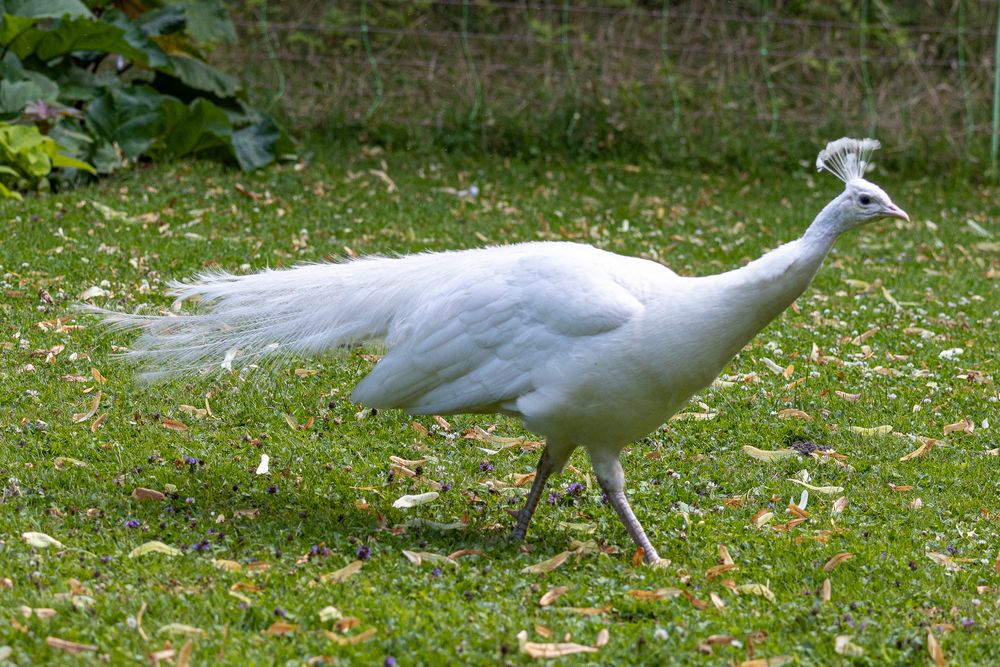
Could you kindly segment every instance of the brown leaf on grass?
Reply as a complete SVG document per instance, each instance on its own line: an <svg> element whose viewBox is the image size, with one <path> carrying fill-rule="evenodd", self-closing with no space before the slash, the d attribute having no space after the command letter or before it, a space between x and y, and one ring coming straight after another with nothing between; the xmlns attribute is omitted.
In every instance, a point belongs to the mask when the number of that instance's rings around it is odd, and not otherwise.
<svg viewBox="0 0 1000 667"><path fill-rule="evenodd" d="M170 419L163 419L160 424L165 428L172 430L179 431L184 431L188 430L188 426L182 422L178 420Z"/></svg>
<svg viewBox="0 0 1000 667"><path fill-rule="evenodd" d="M709 568L706 572L706 579L710 580L727 572L738 569L737 565L733 563L726 563L714 566Z"/></svg>
<svg viewBox="0 0 1000 667"><path fill-rule="evenodd" d="M962 567L962 563L968 562L972 562L976 559L964 558L956 558L949 555L943 554L936 552L927 552L927 557L949 570L957 570Z"/></svg>
<svg viewBox="0 0 1000 667"><path fill-rule="evenodd" d="M880 327L875 327L868 330L857 336L851 340L851 344L856 345L860 345L869 339L873 336L880 331Z"/></svg>
<svg viewBox="0 0 1000 667"><path fill-rule="evenodd" d="M914 487L911 485L897 485L890 483L888 485L890 489L894 492L901 493L911 491Z"/></svg>
<svg viewBox="0 0 1000 667"><path fill-rule="evenodd" d="M915 450L905 455L899 459L900 462L904 462L916 458L921 457L928 453L935 445L940 444L940 440L929 438L918 438L917 440L921 445Z"/></svg>
<svg viewBox="0 0 1000 667"><path fill-rule="evenodd" d="M341 646L355 645L367 641L376 635L376 628L370 628L355 635L342 636L328 630L324 630L324 634L327 638Z"/></svg>
<svg viewBox="0 0 1000 667"><path fill-rule="evenodd" d="M234 515L239 518L256 519L259 515L259 508L248 508L246 509L241 509L235 510Z"/></svg>
<svg viewBox="0 0 1000 667"><path fill-rule="evenodd" d="M473 555L482 556L487 556L484 552L478 549L461 549L445 556L449 560L454 561L460 558Z"/></svg>
<svg viewBox="0 0 1000 667"><path fill-rule="evenodd" d="M930 656L936 667L946 667L947 663L944 653L932 631L929 630L927 636L927 649Z"/></svg>
<svg viewBox="0 0 1000 667"><path fill-rule="evenodd" d="M820 594L821 602L825 603L831 601L832 590L832 586L831 582L829 578L824 580L824 581L821 587L821 592Z"/></svg>
<svg viewBox="0 0 1000 667"><path fill-rule="evenodd" d="M169 635L178 635L190 637L203 636L207 634L203 629L186 624L178 623L169 623L160 627L157 631L158 635L164 634Z"/></svg>
<svg viewBox="0 0 1000 667"><path fill-rule="evenodd" d="M704 610L708 607L708 603L704 601L697 598L691 593L687 590L683 589L680 591L681 595L687 599L696 609L700 610Z"/></svg>
<svg viewBox="0 0 1000 667"><path fill-rule="evenodd" d="M219 569L230 571L237 571L242 569L242 565L238 562L232 560L222 559L213 559L212 564Z"/></svg>
<svg viewBox="0 0 1000 667"><path fill-rule="evenodd" d="M860 399L861 393L854 394L838 390L834 393L841 398L849 402L855 402Z"/></svg>
<svg viewBox="0 0 1000 667"><path fill-rule="evenodd" d="M551 605L555 601L569 590L569 587L565 586L558 586L547 591L539 600L538 604L543 607Z"/></svg>
<svg viewBox="0 0 1000 667"><path fill-rule="evenodd" d="M759 528L767 524L774 516L774 514L766 508L761 508L752 518L752 522L754 526Z"/></svg>
<svg viewBox="0 0 1000 667"><path fill-rule="evenodd" d="M943 426L943 433L947 435L954 432L972 433L976 427L970 418L966 416L961 421Z"/></svg>
<svg viewBox="0 0 1000 667"><path fill-rule="evenodd" d="M599 648L605 646L609 641L610 636L609 632L607 628L603 628L599 631L595 640L594 647Z"/></svg>
<svg viewBox="0 0 1000 667"><path fill-rule="evenodd" d="M419 566L424 562L447 564L457 566L457 563L447 556L430 552L426 552L422 551L418 552L407 550L402 550L402 554L414 565Z"/></svg>
<svg viewBox="0 0 1000 667"><path fill-rule="evenodd" d="M52 648L70 653L93 652L98 650L97 646L75 642L52 636L48 636L45 641L46 645Z"/></svg>
<svg viewBox="0 0 1000 667"><path fill-rule="evenodd" d="M276 620L273 624L266 629L266 634L273 637L276 636L289 636L298 631L299 627L297 624L290 624L284 621Z"/></svg>
<svg viewBox="0 0 1000 667"><path fill-rule="evenodd" d="M644 560L645 551L643 547L638 547L633 553L631 557L631 562L633 566L638 566L642 564Z"/></svg>
<svg viewBox="0 0 1000 667"><path fill-rule="evenodd" d="M108 413L103 413L94 420L91 424L89 428L92 433L96 433L97 431L105 421L107 419Z"/></svg>
<svg viewBox="0 0 1000 667"><path fill-rule="evenodd" d="M74 413L72 416L72 422L77 423L88 420L96 414L102 397L102 393L99 389L91 400L90 406L88 411L83 413Z"/></svg>
<svg viewBox="0 0 1000 667"><path fill-rule="evenodd" d="M320 576L320 583L341 583L361 570L364 562L360 560L355 560L337 571L331 572Z"/></svg>
<svg viewBox="0 0 1000 667"><path fill-rule="evenodd" d="M803 510L797 505L793 503L789 503L788 510L793 514L802 519L809 519L809 514L804 510Z"/></svg>
<svg viewBox="0 0 1000 667"><path fill-rule="evenodd" d="M145 500L162 501L165 499L165 495L161 492L156 490L139 487L135 487L131 495L132 498L138 500Z"/></svg>
<svg viewBox="0 0 1000 667"><path fill-rule="evenodd" d="M412 460L404 459L394 455L389 456L389 461L403 467L414 468L423 465L428 460L425 458L416 459Z"/></svg>
<svg viewBox="0 0 1000 667"><path fill-rule="evenodd" d="M521 573L532 574L544 574L552 571L565 563L572 553L571 551L564 551L549 559L545 560L533 565L527 566L521 570Z"/></svg>
<svg viewBox="0 0 1000 667"><path fill-rule="evenodd" d="M831 512L837 514L842 513L846 508L848 504L848 500L845 495L835 500L831 508Z"/></svg>
<svg viewBox="0 0 1000 667"><path fill-rule="evenodd" d="M740 663L738 667L780 667L794 660L791 656L785 656L774 656L766 658L759 658L747 660Z"/></svg>
<svg viewBox="0 0 1000 667"><path fill-rule="evenodd" d="M713 591L709 594L712 602L715 607L719 610L724 610L725 604L720 595L717 592Z"/></svg>
<svg viewBox="0 0 1000 667"><path fill-rule="evenodd" d="M656 601L676 597L681 595L681 590L676 588L661 588L654 590L630 590L628 594L635 599L646 601Z"/></svg>
<svg viewBox="0 0 1000 667"><path fill-rule="evenodd" d="M184 644L177 656L177 660L176 667L189 667L193 650L193 639L189 638Z"/></svg>
<svg viewBox="0 0 1000 667"><path fill-rule="evenodd" d="M823 567L824 572L830 573L841 564L854 557L853 553L846 552L842 552L831 557Z"/></svg>
<svg viewBox="0 0 1000 667"><path fill-rule="evenodd" d="M517 636L521 652L533 658L548 659L556 658L579 653L595 653L599 650L594 647L570 642L554 643L540 643L527 641L527 631L520 631Z"/></svg>
<svg viewBox="0 0 1000 667"><path fill-rule="evenodd" d="M533 627L535 633L544 638L547 639L551 638L553 635L553 631L546 626L539 624L535 624Z"/></svg>
<svg viewBox="0 0 1000 667"><path fill-rule="evenodd" d="M778 411L777 416L783 419L794 419L811 420L814 418L807 413L801 410L792 408L786 408Z"/></svg>

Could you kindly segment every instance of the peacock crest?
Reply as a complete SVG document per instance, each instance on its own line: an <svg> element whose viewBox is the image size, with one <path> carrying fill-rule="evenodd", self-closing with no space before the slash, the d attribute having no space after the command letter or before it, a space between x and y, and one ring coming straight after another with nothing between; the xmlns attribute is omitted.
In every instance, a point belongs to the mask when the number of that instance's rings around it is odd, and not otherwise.
<svg viewBox="0 0 1000 667"><path fill-rule="evenodd" d="M857 139L845 137L834 141L829 142L825 148L819 152L816 163L817 171L827 170L845 183L853 179L863 178L866 172L871 167L871 157L873 152L881 147L880 141L871 138Z"/></svg>

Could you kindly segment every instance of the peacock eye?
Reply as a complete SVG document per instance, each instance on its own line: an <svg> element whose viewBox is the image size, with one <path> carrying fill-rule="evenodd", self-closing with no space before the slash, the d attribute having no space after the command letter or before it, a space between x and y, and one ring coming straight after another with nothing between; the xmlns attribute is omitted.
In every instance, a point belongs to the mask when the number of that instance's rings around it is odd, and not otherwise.
<svg viewBox="0 0 1000 667"><path fill-rule="evenodd" d="M859 199L860 204L865 206L869 205L873 202L872 201L871 197L866 195L861 195Z"/></svg>

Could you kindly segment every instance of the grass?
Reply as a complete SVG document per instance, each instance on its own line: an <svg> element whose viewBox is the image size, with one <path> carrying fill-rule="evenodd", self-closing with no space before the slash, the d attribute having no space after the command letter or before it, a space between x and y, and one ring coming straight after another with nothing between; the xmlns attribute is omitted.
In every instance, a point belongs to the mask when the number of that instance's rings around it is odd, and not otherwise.
<svg viewBox="0 0 1000 667"><path fill-rule="evenodd" d="M660 257L681 273L710 273L733 267L798 234L838 188L836 182L793 165L776 165L772 173L687 173L614 162L554 163L343 149L301 167L287 165L246 176L194 161L139 169L86 189L3 207L0 252L0 469L5 480L0 517L0 645L15 664L141 663L151 652L190 643L192 664L301 664L322 655L334 664L530 664L517 640L593 643L603 629L610 640L596 652L561 659L566 664L736 664L754 657L790 656L795 664L927 664L929 632L955 665L1000 662L1000 553L998 438L997 188L873 176L913 218L912 224L882 222L842 238L809 291L744 350L726 372L735 385L706 389L688 411L717 414L713 419L673 421L622 453L633 505L670 568L634 566L629 536L602 500L582 451L550 488L558 495L539 509L524 546L505 540L523 488L511 487L511 475L532 472L538 452L463 437L477 427L531 442L518 423L505 418L453 416L449 425L392 411L369 413L349 401L350 390L372 363L361 354L298 361L276 373L142 387L112 355L128 336L101 333L88 315L61 328L79 294L96 285L110 293L92 302L131 309L145 302L165 306L164 283L213 266L246 270L358 253L457 248L541 238L585 240L614 251ZM436 502L406 511L391 507L396 497L428 490L426 483L390 472L390 456L423 460L421 476L451 485ZM824 458L752 459L741 448L781 449L797 440L817 442L845 456L849 469ZM810 493L806 521L790 527L789 499L799 500L802 487L788 480L805 469L816 486L842 486L842 494ZM448 554L463 549L480 550L451 564L411 564L402 550ZM582 553L548 574L524 574L522 568L577 547ZM128 554L153 539L183 550L181 556ZM360 623L342 633L319 611L331 606ZM738 568L710 579L707 570L719 564L719 545L726 545ZM903 433L943 440L922 457L899 461L919 445ZM21 538L26 531L45 532L65 547L32 548ZM338 583L321 579L358 559L367 552L361 571ZM696 598L639 599L630 592L682 589ZM49 636L93 646L79 655L46 644ZM746 584L767 584L775 599L730 590ZM836 655L835 637L847 635L861 656ZM136 486L165 491L165 500L134 500ZM411 519L467 523L465 530L442 530ZM481 193L465 202L448 191L475 184ZM537 603L554 586L569 589L549 607ZM975 429L944 434L944 427L967 418ZM840 552L854 555L829 572L823 567ZM254 474L264 453L270 456L270 474ZM768 369L764 357L789 370L787 378ZM754 526L761 509L774 512L771 522ZM851 430L891 426L890 435ZM239 570L219 568L214 560L238 562ZM841 514L831 512L840 496L849 502ZM812 361L813 344L829 359ZM714 634L737 640L705 643Z"/></svg>

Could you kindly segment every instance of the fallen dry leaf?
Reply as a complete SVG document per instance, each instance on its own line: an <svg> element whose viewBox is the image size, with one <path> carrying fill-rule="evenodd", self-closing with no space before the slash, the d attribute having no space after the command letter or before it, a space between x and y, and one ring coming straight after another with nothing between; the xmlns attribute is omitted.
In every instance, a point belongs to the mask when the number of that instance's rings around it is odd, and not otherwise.
<svg viewBox="0 0 1000 667"><path fill-rule="evenodd" d="M830 558L827 563L823 566L823 570L828 573L831 572L844 562L854 557L853 553L845 552L841 552Z"/></svg>
<svg viewBox="0 0 1000 667"><path fill-rule="evenodd" d="M521 631L517 636L521 651L532 658L551 659L579 653L595 653L599 650L594 647L570 642L556 643L539 643L527 641L527 635L526 631Z"/></svg>
<svg viewBox="0 0 1000 667"><path fill-rule="evenodd" d="M59 638L52 636L48 636L45 641L46 645L52 648L70 653L93 652L98 651L97 646L75 642Z"/></svg>
<svg viewBox="0 0 1000 667"><path fill-rule="evenodd" d="M927 650L936 667L946 667L947 663L942 649L932 631L928 630L927 639Z"/></svg>
<svg viewBox="0 0 1000 667"><path fill-rule="evenodd" d="M919 457L921 457L928 453L935 445L940 444L941 441L929 438L918 438L918 440L921 444L917 449L907 454L900 458L900 462L904 462Z"/></svg>
<svg viewBox="0 0 1000 667"><path fill-rule="evenodd" d="M96 414L102 397L102 393L99 389L92 399L89 410L84 413L74 413L72 416L72 422L77 423L88 420Z"/></svg>
<svg viewBox="0 0 1000 667"><path fill-rule="evenodd" d="M814 418L804 411L792 408L786 408L777 412L778 417L784 419L793 419L811 420Z"/></svg>
<svg viewBox="0 0 1000 667"><path fill-rule="evenodd" d="M548 590L539 600L538 604L543 607L551 605L555 601L569 590L569 587L565 586L559 586Z"/></svg>
<svg viewBox="0 0 1000 667"><path fill-rule="evenodd" d="M844 488L839 486L815 486L797 479L791 478L787 480L800 485L809 490L824 494L835 494L844 492Z"/></svg>
<svg viewBox="0 0 1000 667"><path fill-rule="evenodd" d="M630 590L628 594L636 600L654 601L681 596L681 590L676 588L660 588L655 590Z"/></svg>
<svg viewBox="0 0 1000 667"><path fill-rule="evenodd" d="M34 548L47 548L51 547L60 548L64 548L63 544L45 533L30 531L22 534L22 539L30 546Z"/></svg>
<svg viewBox="0 0 1000 667"><path fill-rule="evenodd" d="M831 599L832 591L832 587L831 580L828 578L824 580L824 581L821 587L821 592L820 597L822 602L829 602Z"/></svg>
<svg viewBox="0 0 1000 667"><path fill-rule="evenodd" d="M890 425L880 425L882 426L869 427L850 426L848 429L850 432L869 437L872 436L891 434L894 428Z"/></svg>
<svg viewBox="0 0 1000 667"><path fill-rule="evenodd" d="M549 559L545 560L533 565L527 566L521 570L522 573L533 574L541 574L550 572L565 563L572 553L571 551L564 551Z"/></svg>
<svg viewBox="0 0 1000 667"><path fill-rule="evenodd" d="M738 585L735 589L736 592L742 595L754 595L762 597L771 602L775 602L776 598L774 594L767 585L756 583Z"/></svg>
<svg viewBox="0 0 1000 667"><path fill-rule="evenodd" d="M161 422L161 426L170 430L183 431L188 430L188 426L182 422L177 420L171 419L163 419Z"/></svg>
<svg viewBox="0 0 1000 667"><path fill-rule="evenodd" d="M945 425L943 428L943 433L947 435L954 432L972 433L975 429L975 425L969 417L964 417L961 421L951 424Z"/></svg>
<svg viewBox="0 0 1000 667"><path fill-rule="evenodd" d="M744 661L739 664L739 667L780 667L792 661L794 659L790 656L785 656L774 656L766 658L758 658Z"/></svg>
<svg viewBox="0 0 1000 667"><path fill-rule="evenodd" d="M359 560L355 560L339 570L319 576L322 583L339 583L354 575L362 569L363 561Z"/></svg>
<svg viewBox="0 0 1000 667"><path fill-rule="evenodd" d="M342 636L327 630L324 631L324 635L329 639L342 646L355 645L367 641L376 635L376 628L370 628L355 635Z"/></svg>
<svg viewBox="0 0 1000 667"><path fill-rule="evenodd" d="M189 667L192 653L193 651L193 639L188 638L177 655L176 667Z"/></svg>
<svg viewBox="0 0 1000 667"><path fill-rule="evenodd" d="M156 490L140 487L136 487L133 491L131 495L132 498L138 500L148 500L161 501L165 499L165 495L161 492Z"/></svg>
<svg viewBox="0 0 1000 667"><path fill-rule="evenodd" d="M913 485L897 485L890 483L888 485L892 491L899 493L907 492L913 489Z"/></svg>
<svg viewBox="0 0 1000 667"><path fill-rule="evenodd" d="M296 624L291 624L277 619L272 625L268 627L265 633L270 636L288 636L294 634L300 627Z"/></svg>
<svg viewBox="0 0 1000 667"><path fill-rule="evenodd" d="M842 513L846 508L848 504L848 500L845 495L835 500L831 508L831 512L837 514Z"/></svg>
<svg viewBox="0 0 1000 667"><path fill-rule="evenodd" d="M135 548L128 554L128 558L134 558L152 553L158 553L170 556L177 556L182 555L182 550L168 545L160 541L153 540L145 543Z"/></svg>
<svg viewBox="0 0 1000 667"><path fill-rule="evenodd" d="M216 567L223 570L232 571L237 571L242 569L242 565L238 562L232 560L222 559L213 559L212 563Z"/></svg>
<svg viewBox="0 0 1000 667"><path fill-rule="evenodd" d="M861 393L850 393L838 390L834 393L841 398L849 402L855 402L860 399Z"/></svg>
<svg viewBox="0 0 1000 667"><path fill-rule="evenodd" d="M186 624L178 623L169 623L162 626L157 630L157 634L176 635L191 637L201 636L205 636L206 632L200 628Z"/></svg>
<svg viewBox="0 0 1000 667"><path fill-rule="evenodd" d="M865 652L863 648L851 642L849 636L843 635L839 635L835 637L834 649L836 654L855 657L863 656Z"/></svg>
<svg viewBox="0 0 1000 667"><path fill-rule="evenodd" d="M418 552L406 550L402 550L403 555L413 564L418 566L425 562L429 562L445 564L457 566L457 563L448 556L445 555L422 551Z"/></svg>
<svg viewBox="0 0 1000 667"><path fill-rule="evenodd" d="M764 450L748 445L743 445L742 451L755 459L770 462L777 461L798 456L797 452L791 449L769 450Z"/></svg>
<svg viewBox="0 0 1000 667"><path fill-rule="evenodd" d="M413 495L406 495L402 496L392 503L393 508L405 509L419 506L436 500L440 494L434 491Z"/></svg>
<svg viewBox="0 0 1000 667"><path fill-rule="evenodd" d="M607 628L603 628L599 631L595 640L594 647L599 648L605 646L609 641L610 636L609 632Z"/></svg>

